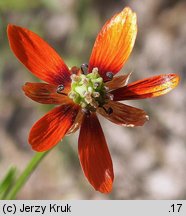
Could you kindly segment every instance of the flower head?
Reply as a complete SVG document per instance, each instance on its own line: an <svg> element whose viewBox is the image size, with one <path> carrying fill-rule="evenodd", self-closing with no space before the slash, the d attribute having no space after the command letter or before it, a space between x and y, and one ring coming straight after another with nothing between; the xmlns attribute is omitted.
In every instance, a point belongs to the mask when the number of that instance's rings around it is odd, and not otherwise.
<svg viewBox="0 0 186 216"><path fill-rule="evenodd" d="M127 60L132 50L136 37L137 31L136 14L132 12L130 8L124 8L121 12L113 16L103 27L97 37L88 64L82 64L81 68L75 67L69 69L60 56L44 41L36 34L24 28L13 25L8 25L8 35L10 46L17 58L36 76L47 83L27 83L23 86L23 90L27 96L33 100L43 104L53 104L58 106L54 108L33 125L29 135L29 142L35 151L46 151L53 147L67 134L74 132L80 128L78 144L78 150L80 162L85 175L94 188L103 193L107 193L111 191L114 177L112 161L103 132L96 114L99 113L109 120L117 124L128 127L141 126L148 120L148 116L143 110L126 105L117 101L157 97L167 93L171 90L176 87L179 81L179 76L175 74L168 74L156 76L128 84L130 74L117 76L114 75L120 71Z"/></svg>

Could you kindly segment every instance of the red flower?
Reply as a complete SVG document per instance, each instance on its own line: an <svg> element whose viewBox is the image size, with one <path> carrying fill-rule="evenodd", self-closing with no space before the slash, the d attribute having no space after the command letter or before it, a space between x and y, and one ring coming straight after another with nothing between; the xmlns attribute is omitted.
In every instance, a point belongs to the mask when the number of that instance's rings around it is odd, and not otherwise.
<svg viewBox="0 0 186 216"><path fill-rule="evenodd" d="M80 69L76 67L69 69L59 55L44 41L36 34L24 28L12 25L8 25L8 35L10 46L17 58L36 76L47 83L27 83L23 86L23 90L28 97L35 101L45 104L52 104L59 105L35 123L30 132L29 138L29 142L35 151L46 151L53 147L67 134L74 132L80 127L80 133L78 143L79 158L85 175L94 188L103 193L107 193L111 191L114 177L112 161L103 132L97 117L96 112L102 115L109 120L117 124L125 126L141 126L148 120L148 116L143 110L123 104L117 101L156 97L165 94L177 86L179 79L178 75L174 74L169 74L156 76L128 84L129 75L113 76L120 71L127 60L132 50L137 34L136 16L129 7L125 9L108 20L98 35L96 39L88 65L83 64Z"/></svg>

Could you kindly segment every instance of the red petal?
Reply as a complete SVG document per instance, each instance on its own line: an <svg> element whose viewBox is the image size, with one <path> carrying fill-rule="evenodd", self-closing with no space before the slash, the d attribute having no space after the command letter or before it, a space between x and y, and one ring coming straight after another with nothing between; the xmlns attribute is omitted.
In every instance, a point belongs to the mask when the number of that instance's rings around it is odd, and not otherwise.
<svg viewBox="0 0 186 216"><path fill-rule="evenodd" d="M114 100L117 101L124 100L128 100L139 99L157 97L163 95L167 93L173 89L178 85L180 79L178 75L174 74L165 74L167 75L162 75L156 76L149 78L137 81L132 83L127 86L117 89L111 92L114 96Z"/></svg>
<svg viewBox="0 0 186 216"><path fill-rule="evenodd" d="M109 90L112 90L120 88L128 84L129 76L130 78L131 73L130 73L126 75L122 75L113 77L113 78L112 80L105 83L105 86L109 88Z"/></svg>
<svg viewBox="0 0 186 216"><path fill-rule="evenodd" d="M70 80L70 73L68 68L60 56L56 53L54 49L50 47L47 43L36 34L32 32L27 29L12 25L8 25L7 29L10 46L12 50L16 56L34 75L43 80L49 83L58 85L59 84L67 84Z"/></svg>
<svg viewBox="0 0 186 216"><path fill-rule="evenodd" d="M57 86L49 84L43 83L31 83L27 82L22 88L26 96L27 96L33 100L40 103L45 104L65 104L71 102L71 101L67 96L60 94L56 93Z"/></svg>
<svg viewBox="0 0 186 216"><path fill-rule="evenodd" d="M55 108L49 112L38 121L35 123L30 132L29 138L29 142L34 150L40 152L48 150L56 145L65 135L69 129L72 125L75 119L79 109L80 108L76 105L69 104L67 105L63 105Z"/></svg>
<svg viewBox="0 0 186 216"><path fill-rule="evenodd" d="M90 117L84 116L82 124L80 131L79 141L78 143L79 157L83 171L84 171L85 175L94 188L99 191L103 193L107 193L111 191L112 189L112 183L114 178L112 161L111 158L106 142L103 132L98 119L97 118L96 114L91 114L91 116Z"/></svg>
<svg viewBox="0 0 186 216"><path fill-rule="evenodd" d="M109 114L107 114L103 108L99 108L98 112L106 118L112 122L120 125L129 127L140 126L144 125L145 122L149 119L147 115L143 110L133 107L117 102L113 101L109 101L108 104L104 105L104 106L107 110L110 106L113 110L113 113Z"/></svg>
<svg viewBox="0 0 186 216"><path fill-rule="evenodd" d="M105 24L100 32L97 37L93 48L89 63L89 72L91 72L94 67L98 67L100 75L106 80L106 72L110 71L116 74L123 66L127 60L133 48L137 33L136 17L135 13L132 12L130 8L125 8L124 10L114 16L109 20Z"/></svg>

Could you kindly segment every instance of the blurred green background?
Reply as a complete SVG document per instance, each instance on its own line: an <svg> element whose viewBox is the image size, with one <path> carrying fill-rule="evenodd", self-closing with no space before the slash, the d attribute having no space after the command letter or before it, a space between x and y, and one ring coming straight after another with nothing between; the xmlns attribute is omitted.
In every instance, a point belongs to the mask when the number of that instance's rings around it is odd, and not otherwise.
<svg viewBox="0 0 186 216"><path fill-rule="evenodd" d="M11 23L25 27L37 33L58 51L69 67L78 66L85 62L88 62L92 47L97 34L107 19L126 6L130 6L138 15L138 34L136 43L132 54L121 73L133 72L131 80L140 79L159 74L177 72L181 77L181 83L177 89L163 97L144 101L130 102L130 104L146 110L150 117L150 121L146 123L144 127L134 128L125 128L115 125L99 117L112 155L115 173L115 179L113 191L107 196L94 191L85 178L80 167L77 152L77 143L78 133L67 137L46 157L18 195L17 199L186 199L186 129L185 125L186 119L186 80L186 1L181 0L80 0L0 0L0 180L11 165L16 166L21 172L34 154L27 142L28 133L33 123L52 107L35 103L24 96L21 87L26 81L33 81L37 79L31 75L24 66L20 64L10 50L7 39L6 30L7 24Z"/></svg>

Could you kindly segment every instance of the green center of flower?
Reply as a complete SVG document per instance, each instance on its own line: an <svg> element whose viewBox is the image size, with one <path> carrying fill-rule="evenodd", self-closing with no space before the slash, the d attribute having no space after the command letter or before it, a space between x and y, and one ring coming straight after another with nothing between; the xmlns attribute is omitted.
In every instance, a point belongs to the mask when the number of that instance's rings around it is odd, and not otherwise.
<svg viewBox="0 0 186 216"><path fill-rule="evenodd" d="M103 78L99 75L98 68L94 68L91 73L85 75L85 74L78 75L72 74L71 77L72 82L71 83L71 90L68 95L74 102L74 103L78 104L83 108L87 109L91 111L95 111L98 107L102 107L105 103L107 92L106 93L106 88L104 85Z"/></svg>

